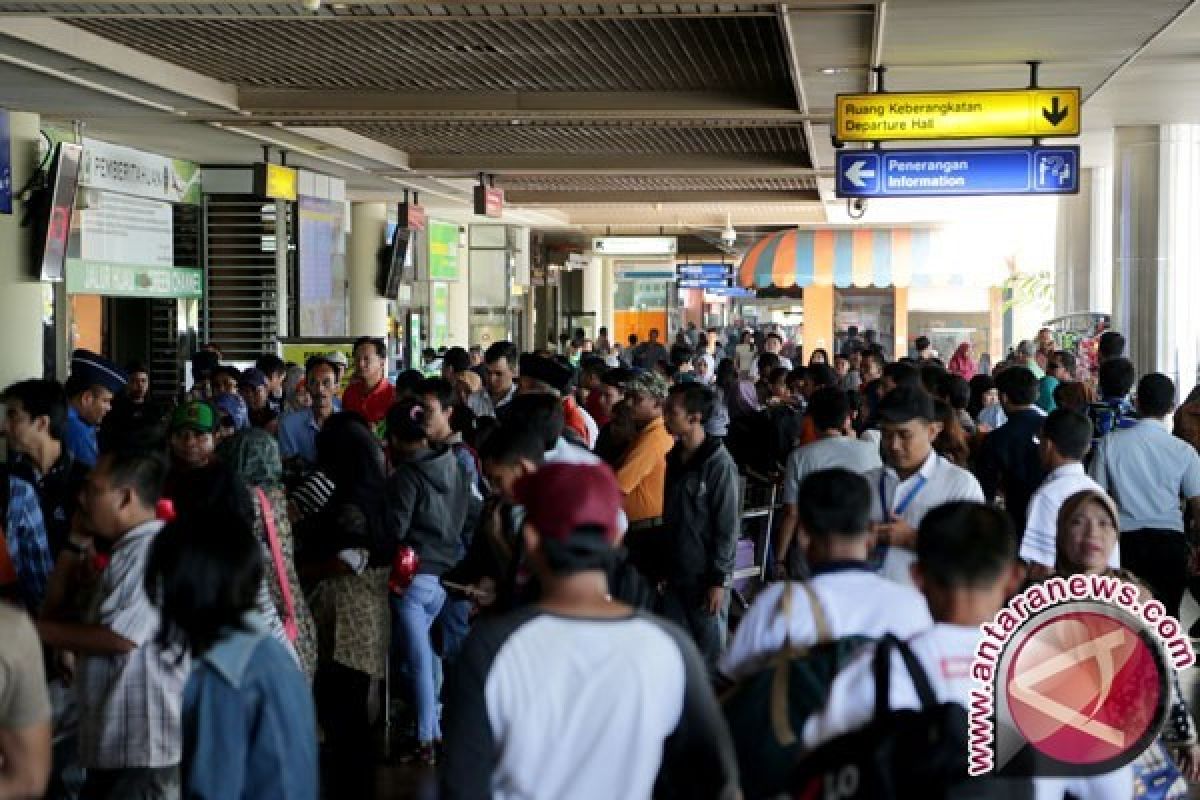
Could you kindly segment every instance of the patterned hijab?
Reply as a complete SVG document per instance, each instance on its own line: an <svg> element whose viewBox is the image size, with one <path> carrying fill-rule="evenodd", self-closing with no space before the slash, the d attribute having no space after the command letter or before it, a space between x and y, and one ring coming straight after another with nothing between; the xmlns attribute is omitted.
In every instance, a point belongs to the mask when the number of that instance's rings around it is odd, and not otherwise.
<svg viewBox="0 0 1200 800"><path fill-rule="evenodd" d="M248 486L262 488L280 488L282 484L282 464L278 444L270 434L259 428L248 428L221 443L216 453Z"/></svg>

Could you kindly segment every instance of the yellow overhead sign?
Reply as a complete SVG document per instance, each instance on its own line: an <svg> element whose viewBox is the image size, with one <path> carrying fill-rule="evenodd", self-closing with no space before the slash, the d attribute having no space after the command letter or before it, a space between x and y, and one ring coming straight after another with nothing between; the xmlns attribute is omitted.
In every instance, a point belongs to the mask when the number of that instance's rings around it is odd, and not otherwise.
<svg viewBox="0 0 1200 800"><path fill-rule="evenodd" d="M262 197L292 201L296 201L298 194L298 170L279 165L267 163L255 164L254 179L254 192Z"/></svg>
<svg viewBox="0 0 1200 800"><path fill-rule="evenodd" d="M857 94L837 96L834 138L843 141L869 141L1066 136L1077 136L1080 131L1080 89L1076 88Z"/></svg>

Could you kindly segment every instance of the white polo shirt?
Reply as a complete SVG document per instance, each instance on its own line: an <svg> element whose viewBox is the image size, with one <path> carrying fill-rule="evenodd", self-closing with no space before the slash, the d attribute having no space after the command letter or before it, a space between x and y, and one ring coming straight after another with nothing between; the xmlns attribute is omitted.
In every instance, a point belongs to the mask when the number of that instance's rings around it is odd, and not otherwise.
<svg viewBox="0 0 1200 800"><path fill-rule="evenodd" d="M809 585L816 596L827 623L831 640L856 635L878 639L888 632L905 639L932 626L933 622L923 595L915 590L880 577L860 562L836 562L815 567ZM801 584L781 582L769 585L759 594L739 625L730 647L719 663L720 671L734 680L753 670L766 658L784 648L785 633L793 646L801 647L813 645L817 639L816 624L808 593ZM781 598L785 590L790 591L791 607L788 616L781 613Z"/></svg>
<svg viewBox="0 0 1200 800"><path fill-rule="evenodd" d="M887 522L884 508L902 518L915 529L929 510L950 502L962 501L981 503L985 502L982 490L974 476L966 470L955 466L932 450L922 467L903 482L894 469L888 466L868 472L865 476L871 487L872 499L871 522ZM887 549L880 575L908 586L912 585L910 568L915 559L915 552L906 548L893 546Z"/></svg>
<svg viewBox="0 0 1200 800"><path fill-rule="evenodd" d="M1056 561L1058 515L1064 502L1076 493L1090 490L1104 494L1104 489L1086 474L1082 464L1077 462L1058 467L1049 474L1030 500L1027 515L1027 523L1020 546L1019 557L1024 561L1053 568ZM1115 569L1120 566L1119 544L1110 555L1109 566Z"/></svg>

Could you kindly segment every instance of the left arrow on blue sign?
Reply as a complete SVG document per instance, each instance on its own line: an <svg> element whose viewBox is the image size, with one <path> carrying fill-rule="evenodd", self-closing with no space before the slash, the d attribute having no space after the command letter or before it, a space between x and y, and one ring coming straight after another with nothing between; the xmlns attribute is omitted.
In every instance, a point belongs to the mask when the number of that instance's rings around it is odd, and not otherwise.
<svg viewBox="0 0 1200 800"><path fill-rule="evenodd" d="M843 198L970 196L1036 194L1073 194L1078 192L1079 148L1075 146L1055 147L1015 147L891 150L874 152L844 151L838 153L836 163L836 195Z"/></svg>

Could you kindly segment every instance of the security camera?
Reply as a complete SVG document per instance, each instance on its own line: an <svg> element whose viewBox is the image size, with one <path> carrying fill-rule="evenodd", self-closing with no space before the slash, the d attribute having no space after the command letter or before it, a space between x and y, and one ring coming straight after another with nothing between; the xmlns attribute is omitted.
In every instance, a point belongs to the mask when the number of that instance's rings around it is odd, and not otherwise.
<svg viewBox="0 0 1200 800"><path fill-rule="evenodd" d="M728 227L720 232L720 240L722 245L727 248L731 248L735 245L737 236L736 230L731 227Z"/></svg>

